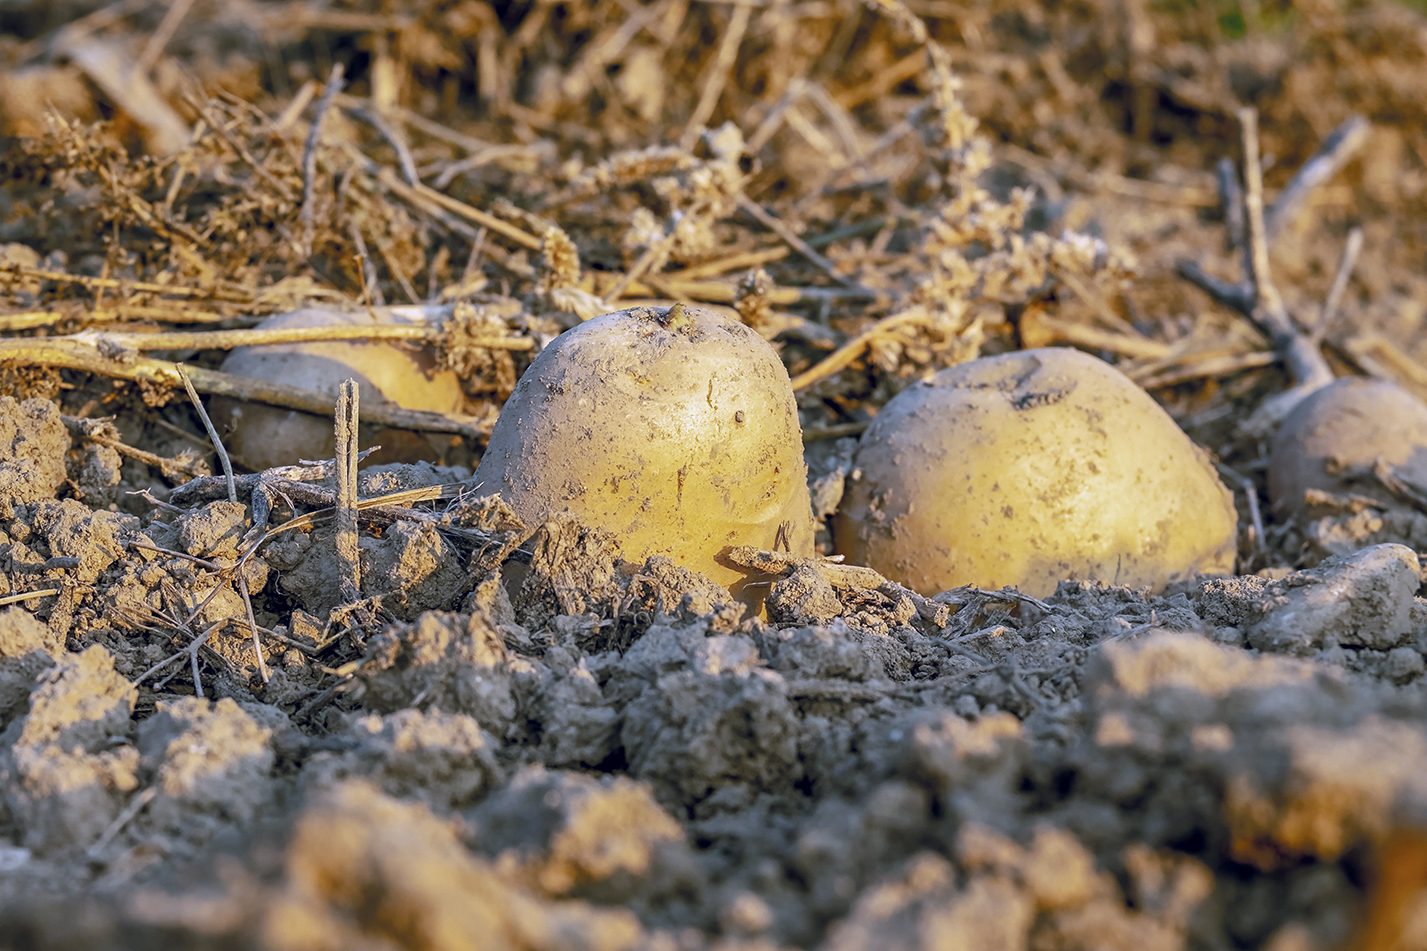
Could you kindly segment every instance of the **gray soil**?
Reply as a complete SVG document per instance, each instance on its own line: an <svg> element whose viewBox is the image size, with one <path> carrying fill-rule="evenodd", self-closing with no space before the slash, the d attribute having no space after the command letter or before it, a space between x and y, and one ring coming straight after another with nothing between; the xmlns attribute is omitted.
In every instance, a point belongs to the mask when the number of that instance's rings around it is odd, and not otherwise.
<svg viewBox="0 0 1427 951"><path fill-rule="evenodd" d="M624 563L607 538L567 520L527 527L496 499L466 499L372 516L362 527L362 601L340 605L331 531L325 522L264 537L253 510L294 494L245 481L237 504L216 479L194 481L143 519L56 497L67 483L114 486L94 450L74 447L53 403L0 398L0 633L0 946L29 948L518 949L1027 949L1330 948L1365 938L1369 913L1394 915L1402 948L1427 948L1427 875L1390 879L1402 862L1422 862L1427 815L1427 610L1418 555L1406 544L1346 545L1351 519L1303 530L1325 550L1310 570L1185 582L1163 595L1067 582L1045 601L967 589L918 600L892 584L868 589L804 561L771 586L767 619L748 619L724 589L664 559ZM408 465L363 473L363 495L460 479L461 473Z"/></svg>

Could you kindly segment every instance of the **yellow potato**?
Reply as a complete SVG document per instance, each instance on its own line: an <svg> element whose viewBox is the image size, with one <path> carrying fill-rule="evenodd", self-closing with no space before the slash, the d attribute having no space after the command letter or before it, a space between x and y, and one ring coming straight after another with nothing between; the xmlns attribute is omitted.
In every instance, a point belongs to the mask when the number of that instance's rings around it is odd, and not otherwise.
<svg viewBox="0 0 1427 951"><path fill-rule="evenodd" d="M461 411L464 396L457 375L439 368L430 350L390 342L334 341L235 348L220 367L224 372L299 387L335 397L342 380L356 378L362 403L392 401L407 409L453 413ZM210 412L229 453L243 464L257 470L296 463L300 459L324 459L334 452L333 418L216 396L210 403ZM435 458L431 445L421 434L388 429L363 436L362 444L380 443L382 451L367 459L368 464ZM258 328L269 329L371 324L376 319L368 312L343 312L320 308L306 308L268 318ZM392 323L407 323L399 313L386 312Z"/></svg>
<svg viewBox="0 0 1427 951"><path fill-rule="evenodd" d="M527 524L537 524L559 511L569 511L586 525L613 533L628 561L661 554L722 584L751 609L760 609L767 582L719 555L727 547L749 545L811 555L814 535L796 406L786 370L774 350L754 330L706 309L677 305L672 308L639 307L597 317L561 335L534 360L504 407L473 480L478 494L498 493Z"/></svg>
<svg viewBox="0 0 1427 951"><path fill-rule="evenodd" d="M1109 364L1071 349L1036 349L979 359L945 370L899 394L881 411L863 437L846 495L835 521L835 540L841 553L927 595L970 583L987 589L1010 585L1035 596L1049 595L1063 578L1158 588L1175 579L1198 573L1226 573L1233 569L1236 547L1236 516L1231 493L1221 484L1208 459L1145 392Z"/></svg>
<svg viewBox="0 0 1427 951"><path fill-rule="evenodd" d="M1397 500L1374 480L1350 479L1328 471L1328 464L1361 470L1370 469L1380 460L1392 466L1408 465L1421 474L1421 481L1427 485L1427 404L1393 382L1360 378L1343 378L1315 392L1298 404L1281 425L1272 446L1268 475L1268 489L1274 512L1287 516L1302 507L1305 491L1315 488L1337 494L1365 494L1389 503Z"/></svg>

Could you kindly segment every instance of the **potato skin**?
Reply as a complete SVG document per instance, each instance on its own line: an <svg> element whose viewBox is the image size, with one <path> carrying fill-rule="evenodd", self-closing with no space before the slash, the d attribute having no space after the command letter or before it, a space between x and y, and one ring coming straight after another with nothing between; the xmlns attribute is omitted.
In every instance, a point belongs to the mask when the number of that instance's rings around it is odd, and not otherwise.
<svg viewBox="0 0 1427 951"><path fill-rule="evenodd" d="M269 382L291 384L335 397L342 380L356 378L362 402L390 400L406 408L451 413L461 411L464 398L457 374L438 368L431 352L387 342L334 341L235 348L220 367L225 372ZM216 397L210 402L210 412L230 454L247 467L257 470L296 463L300 459L330 458L335 448L332 418L255 403ZM367 464L435 458L430 444L421 436L396 429L363 436L362 444L380 443L382 451L367 459ZM257 325L261 329L373 324L372 314L311 307L276 315ZM395 314L391 322L404 322Z"/></svg>
<svg viewBox="0 0 1427 951"><path fill-rule="evenodd" d="M1374 481L1349 482L1325 469L1329 459L1355 467L1372 467L1379 458L1393 466L1411 464L1427 478L1427 404L1397 384L1388 381L1349 377L1340 379L1306 397L1285 419L1273 441L1268 472L1268 490L1274 512L1286 516L1300 509L1307 489L1319 489L1338 494L1352 493L1366 495L1394 504L1399 501Z"/></svg>
<svg viewBox="0 0 1427 951"><path fill-rule="evenodd" d="M717 555L728 546L750 545L812 555L814 534L797 410L787 373L775 351L752 329L706 309L676 305L673 309L640 307L600 316L562 334L536 357L504 407L473 480L477 494L499 493L523 520L533 525L562 510L615 535L627 560L638 561L663 554L727 587L748 606L758 608L767 589L759 579Z"/></svg>
<svg viewBox="0 0 1427 951"><path fill-rule="evenodd" d="M968 584L991 589L1009 585L1036 596L1048 596L1063 578L1161 588L1172 580L1197 573L1228 573L1234 566L1237 521L1232 495L1221 483L1206 457L1144 391L1108 364L1073 349L1048 348L983 358L944 370L898 395L880 412L861 440L854 475L834 524L839 552L927 595Z"/></svg>

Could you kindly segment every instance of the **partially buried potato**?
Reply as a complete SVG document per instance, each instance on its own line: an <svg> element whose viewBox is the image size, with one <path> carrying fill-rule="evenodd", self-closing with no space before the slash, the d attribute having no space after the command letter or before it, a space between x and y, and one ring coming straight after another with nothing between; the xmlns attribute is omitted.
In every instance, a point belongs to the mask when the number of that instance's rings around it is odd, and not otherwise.
<svg viewBox="0 0 1427 951"><path fill-rule="evenodd" d="M1049 595L1064 578L1160 589L1170 581L1199 573L1231 572L1236 552L1236 514L1231 493L1221 484L1207 457L1142 389L1105 362L1071 349L1036 349L983 358L944 370L898 395L881 411L862 438L845 499L834 523L839 552L927 595L969 583L989 589L1008 585L1035 596Z"/></svg>
<svg viewBox="0 0 1427 951"><path fill-rule="evenodd" d="M677 305L671 308L639 307L597 317L559 336L533 361L504 407L473 480L477 494L497 493L531 526L560 511L571 512L585 525L612 533L630 562L661 554L724 585L746 605L757 611L766 593L766 582L719 554L732 545L812 554L814 533L796 405L786 370L774 350L754 330L706 309Z"/></svg>
<svg viewBox="0 0 1427 951"><path fill-rule="evenodd" d="M1360 378L1342 378L1308 396L1285 419L1274 439L1269 462L1268 489L1274 512L1286 516L1303 507L1306 490L1317 489L1339 495L1350 494L1366 495L1390 503L1397 501L1369 474L1378 461L1394 467L1405 467L1412 483L1427 486L1427 404L1393 382Z"/></svg>
<svg viewBox="0 0 1427 951"><path fill-rule="evenodd" d="M362 403L390 400L407 409L454 413L462 409L463 395L457 374L439 367L429 349L388 341L329 341L234 348L220 368L225 372L268 382L292 385L335 397L342 380L356 378ZM222 397L212 398L209 410L230 454L244 465L256 470L331 457L334 451L333 418ZM383 451L367 459L367 463L413 461L436 457L431 444L422 434L390 429L363 435L362 445L380 444ZM273 316L258 325L260 329L277 329L371 324L377 320L370 312L346 312L313 307ZM384 312L383 316L392 323L407 323L399 312Z"/></svg>

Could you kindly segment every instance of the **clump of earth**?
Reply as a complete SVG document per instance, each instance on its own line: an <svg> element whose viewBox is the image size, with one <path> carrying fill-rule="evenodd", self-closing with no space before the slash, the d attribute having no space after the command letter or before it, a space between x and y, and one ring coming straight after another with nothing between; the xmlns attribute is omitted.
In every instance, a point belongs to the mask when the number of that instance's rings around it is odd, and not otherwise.
<svg viewBox="0 0 1427 951"><path fill-rule="evenodd" d="M361 600L341 602L330 522L273 533L255 523L253 499L272 488L246 476L234 503L220 480L195 480L142 518L56 498L65 480L98 463L73 447L54 403L0 397L0 417L0 643L0 945L37 948L723 949L1122 948L1338 948L1390 917L1404 947L1427 947L1427 879L1410 871L1427 847L1427 606L1416 552L1393 542L1326 557L1310 569L1183 581L1162 594L1066 581L1048 599L962 588L923 600L892 584L868 589L803 559L772 584L765 617L751 617L723 588L664 559L626 563L608 538L567 519L526 527L495 498L373 509L360 537ZM361 495L460 481L465 472L408 464L364 471ZM330 494L333 482L318 469L305 484Z"/></svg>

